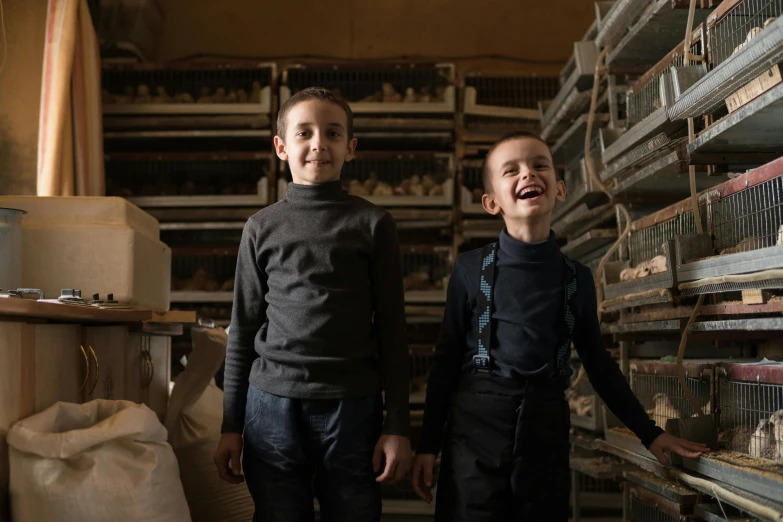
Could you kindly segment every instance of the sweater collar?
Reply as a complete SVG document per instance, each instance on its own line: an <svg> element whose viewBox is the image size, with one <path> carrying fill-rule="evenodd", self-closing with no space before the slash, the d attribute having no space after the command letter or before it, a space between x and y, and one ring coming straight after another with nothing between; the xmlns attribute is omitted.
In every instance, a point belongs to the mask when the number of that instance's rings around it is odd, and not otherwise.
<svg viewBox="0 0 783 522"><path fill-rule="evenodd" d="M522 261L537 262L547 262L554 261L560 253L560 251L555 239L555 233L551 231L548 239L542 242L528 243L512 238L505 228L501 231L499 242L500 251L512 258L518 259Z"/></svg>
<svg viewBox="0 0 783 522"><path fill-rule="evenodd" d="M291 182L288 183L285 199L291 202L320 202L335 201L345 199L346 193L342 187L342 182L339 180L324 183L309 185L298 184Z"/></svg>

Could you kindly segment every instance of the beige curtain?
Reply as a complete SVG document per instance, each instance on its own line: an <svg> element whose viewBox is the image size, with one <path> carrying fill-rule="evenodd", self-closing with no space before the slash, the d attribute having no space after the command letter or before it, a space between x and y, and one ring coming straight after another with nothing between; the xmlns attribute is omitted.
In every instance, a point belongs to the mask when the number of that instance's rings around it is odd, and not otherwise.
<svg viewBox="0 0 783 522"><path fill-rule="evenodd" d="M66 196L71 195L104 196L103 151L99 45L86 0L48 0L48 4L39 125L37 180L37 195L42 196Z"/></svg>

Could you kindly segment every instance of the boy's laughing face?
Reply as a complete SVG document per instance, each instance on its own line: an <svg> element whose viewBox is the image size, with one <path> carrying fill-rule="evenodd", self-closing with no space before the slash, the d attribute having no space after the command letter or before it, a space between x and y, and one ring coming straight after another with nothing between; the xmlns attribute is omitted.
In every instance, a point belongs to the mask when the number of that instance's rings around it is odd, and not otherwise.
<svg viewBox="0 0 783 522"><path fill-rule="evenodd" d="M288 162L294 183L308 185L324 183L339 180L343 163L353 159L357 142L356 138L349 138L347 129L348 121L346 113L339 105L321 100L307 100L292 106L286 118L286 137L275 136L274 141L276 152L280 159Z"/></svg>
<svg viewBox="0 0 783 522"><path fill-rule="evenodd" d="M566 196L565 183L557 178L551 153L545 144L535 138L524 137L504 142L497 146L492 153L487 164L492 191L482 197L482 205L487 212L493 215L502 214L504 219L526 222L533 222L547 219L551 220L551 215L557 201L564 201Z"/></svg>

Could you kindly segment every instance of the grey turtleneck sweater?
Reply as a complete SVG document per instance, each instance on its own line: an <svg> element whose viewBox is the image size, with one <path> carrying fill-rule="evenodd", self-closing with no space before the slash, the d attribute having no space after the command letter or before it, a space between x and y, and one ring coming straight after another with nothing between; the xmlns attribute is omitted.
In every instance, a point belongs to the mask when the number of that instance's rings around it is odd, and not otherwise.
<svg viewBox="0 0 783 522"><path fill-rule="evenodd" d="M492 332L490 349L494 375L516 380L550 378L555 372L555 355L563 322L564 305L563 258L552 232L547 242L525 243L510 237L504 228L500 236L496 265L491 323ZM447 303L428 383L424 418L418 453L438 454L440 448L451 395L461 377L476 372L473 357L477 352L477 300L481 261L481 250L474 250L457 258L449 283ZM597 301L592 274L587 267L577 263L577 306L573 342L593 387L613 413L648 446L662 432L648 416L628 385L618 366L605 347L597 316Z"/></svg>
<svg viewBox="0 0 783 522"><path fill-rule="evenodd" d="M247 390L249 383L274 395L305 399L328 399L369 396L384 390L387 414L383 433L408 436L409 427L409 367L401 263L396 225L390 214L363 199L349 195L342 189L340 181L310 186L290 183L285 199L260 211L249 219L244 229L238 255L231 326L225 364L223 432L243 432Z"/></svg>

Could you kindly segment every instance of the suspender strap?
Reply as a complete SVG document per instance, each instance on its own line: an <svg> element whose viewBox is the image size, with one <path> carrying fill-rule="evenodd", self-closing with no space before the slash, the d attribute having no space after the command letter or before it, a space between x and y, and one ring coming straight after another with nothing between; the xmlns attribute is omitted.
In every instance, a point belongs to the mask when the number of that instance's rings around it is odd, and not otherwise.
<svg viewBox="0 0 783 522"><path fill-rule="evenodd" d="M564 255L564 299L565 303L564 310L564 320L565 324L563 340L556 354L556 373L560 376L567 376L570 372L570 367L568 361L570 356L575 320L577 285L577 275L576 266L573 261Z"/></svg>
<svg viewBox="0 0 783 522"><path fill-rule="evenodd" d="M486 373L491 373L491 360L489 351L491 340L491 319L493 288L495 271L497 242L484 246L482 253L482 259L480 277L480 289L478 297L478 353L473 358L477 372Z"/></svg>

